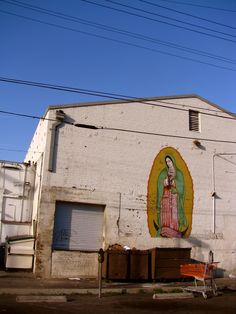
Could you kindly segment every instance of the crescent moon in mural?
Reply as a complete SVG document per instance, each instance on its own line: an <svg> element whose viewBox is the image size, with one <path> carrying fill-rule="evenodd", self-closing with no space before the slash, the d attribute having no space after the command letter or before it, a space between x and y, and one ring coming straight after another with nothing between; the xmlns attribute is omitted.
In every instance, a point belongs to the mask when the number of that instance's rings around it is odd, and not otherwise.
<svg viewBox="0 0 236 314"><path fill-rule="evenodd" d="M186 238L190 236L192 225L193 195L193 184L191 176L187 166L185 162L178 151L171 147L166 147L159 152L154 161L149 177L147 199L147 213L149 230L151 237L182 238Z"/></svg>

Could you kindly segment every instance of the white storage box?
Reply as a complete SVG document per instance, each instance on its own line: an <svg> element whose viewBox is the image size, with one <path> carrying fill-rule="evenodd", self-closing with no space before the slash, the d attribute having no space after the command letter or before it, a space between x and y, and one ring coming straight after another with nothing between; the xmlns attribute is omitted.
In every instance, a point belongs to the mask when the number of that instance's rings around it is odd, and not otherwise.
<svg viewBox="0 0 236 314"><path fill-rule="evenodd" d="M34 244L35 240L33 237L29 236L15 236L13 237L9 237L6 239L5 258L5 267L8 268L32 269L33 265L34 249Z"/></svg>

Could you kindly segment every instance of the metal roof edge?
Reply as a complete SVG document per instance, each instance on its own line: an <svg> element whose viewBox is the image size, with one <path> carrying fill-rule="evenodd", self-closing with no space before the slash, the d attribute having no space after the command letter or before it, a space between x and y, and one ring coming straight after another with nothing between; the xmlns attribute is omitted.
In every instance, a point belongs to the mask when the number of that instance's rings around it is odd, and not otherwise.
<svg viewBox="0 0 236 314"><path fill-rule="evenodd" d="M48 107L45 113L45 117L47 113L47 112L51 110L67 108L84 107L92 106L107 105L126 103L135 102L161 100L179 99L184 98L197 98L216 108L221 111L234 117L236 117L236 113L231 112L216 104L197 94L181 94L179 95L163 96L136 98L119 99L113 100L114 99L106 100L102 100L91 102L86 102L70 104L53 105L49 106Z"/></svg>

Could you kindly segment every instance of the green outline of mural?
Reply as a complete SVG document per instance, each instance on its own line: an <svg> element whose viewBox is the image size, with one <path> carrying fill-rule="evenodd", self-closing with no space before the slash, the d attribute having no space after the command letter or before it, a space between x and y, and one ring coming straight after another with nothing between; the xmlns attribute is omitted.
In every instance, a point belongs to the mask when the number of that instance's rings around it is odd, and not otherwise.
<svg viewBox="0 0 236 314"><path fill-rule="evenodd" d="M186 238L190 236L192 225L192 219L193 199L194 195L193 190L193 184L191 176L187 166L185 162L178 151L171 147L165 147L158 153L153 163L148 182L147 205L147 212L148 224L149 230L151 237L162 237L160 229L160 207L158 208L158 193L160 197L161 192L158 188L158 178L163 177L166 172L167 167L165 160L166 156L170 156L174 163L176 171L176 177L178 173L180 183L182 179L181 189L182 187L181 200L178 196L178 207L179 231L179 236L172 236L175 237ZM179 213L180 204L181 202L182 214Z"/></svg>

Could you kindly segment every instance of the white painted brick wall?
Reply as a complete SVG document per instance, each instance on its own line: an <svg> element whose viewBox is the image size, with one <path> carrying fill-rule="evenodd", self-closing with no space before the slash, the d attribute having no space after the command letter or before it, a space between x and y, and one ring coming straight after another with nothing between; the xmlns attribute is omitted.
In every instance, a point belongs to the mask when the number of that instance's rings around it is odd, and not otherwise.
<svg viewBox="0 0 236 314"><path fill-rule="evenodd" d="M236 237L233 231L236 224L236 156L227 157L227 161L223 159L215 160L215 169L216 191L219 196L216 200L216 234L212 234L213 226L213 204L211 194L213 190L212 177L212 169L213 155L217 153L236 153L236 120L221 118L201 114L201 132L192 132L188 130L188 111L173 110L156 106L157 102L151 101L152 105L137 103L130 103L99 105L95 106L61 107L66 115L77 123L81 123L99 126L110 129L91 130L79 128L66 124L59 128L56 159L56 172L48 172L48 154L50 142L50 122L43 122L39 127L30 150L39 147L45 152L42 179L43 186L50 187L61 187L87 190L121 194L120 215L118 230L114 230L112 209L106 207L106 228L105 246L116 243L142 249L158 246L171 246L193 247L192 252L194 258L206 258L210 249L214 251L216 259L222 262L222 267L229 271L233 271L234 266L234 250L236 253ZM159 239L150 237L147 224L146 201L148 179L154 159L160 150L167 146L172 146L178 150L187 164L193 180L194 190L194 202L192 232L189 239ZM195 97L189 98L167 100L178 104L175 108L188 109L188 105L199 107L203 113L216 114L229 118L230 116L205 102ZM204 149L196 148L192 142L196 138L200 140ZM55 110L49 110L47 117L55 118ZM126 132L113 129L131 130L135 132ZM27 158L36 158L28 154ZM172 135L189 138L172 137ZM215 140L226 141L217 143Z"/></svg>

